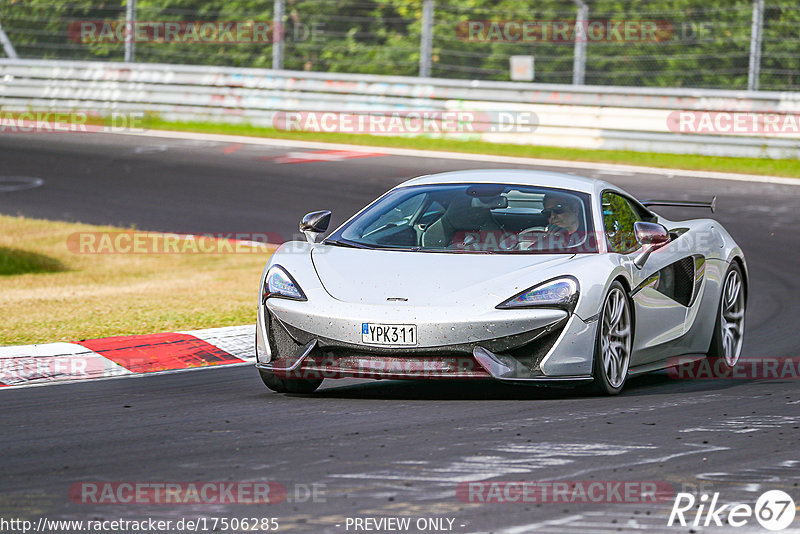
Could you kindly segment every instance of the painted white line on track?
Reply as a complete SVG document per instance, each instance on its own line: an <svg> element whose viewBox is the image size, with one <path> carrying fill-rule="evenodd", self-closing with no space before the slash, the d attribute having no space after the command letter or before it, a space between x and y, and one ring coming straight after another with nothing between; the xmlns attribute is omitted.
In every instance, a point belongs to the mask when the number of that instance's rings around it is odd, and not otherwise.
<svg viewBox="0 0 800 534"><path fill-rule="evenodd" d="M708 171L698 171L630 165L503 156L468 153L407 149L368 145L357 145L242 136L161 130L151 130L144 132L109 132L113 135L122 135L171 139L216 141L223 143L239 143L255 145L297 148L361 151L380 150L382 154L433 159L446 159L453 160L569 168L611 172L626 172L642 174L653 174L659 176L699 178L800 186L800 179L784 177Z"/></svg>

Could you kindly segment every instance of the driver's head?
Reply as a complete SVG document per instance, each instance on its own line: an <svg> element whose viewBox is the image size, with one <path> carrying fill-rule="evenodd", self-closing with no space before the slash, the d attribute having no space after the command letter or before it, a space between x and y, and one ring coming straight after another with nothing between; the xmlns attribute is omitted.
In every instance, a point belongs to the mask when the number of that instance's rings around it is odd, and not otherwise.
<svg viewBox="0 0 800 534"><path fill-rule="evenodd" d="M550 193L545 196L543 204L543 213L547 218L549 224L565 229L570 233L577 231L580 225L579 212L579 204L576 198L566 195L555 193Z"/></svg>

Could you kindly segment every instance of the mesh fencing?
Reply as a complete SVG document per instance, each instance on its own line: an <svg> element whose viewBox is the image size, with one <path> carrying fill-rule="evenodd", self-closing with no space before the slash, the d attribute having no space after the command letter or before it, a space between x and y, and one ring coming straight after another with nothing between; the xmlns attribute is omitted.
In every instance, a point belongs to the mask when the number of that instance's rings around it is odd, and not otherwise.
<svg viewBox="0 0 800 534"><path fill-rule="evenodd" d="M583 24L575 24L580 0L436 0L432 25L431 76L481 80L510 80L510 56L533 56L535 83L573 83L576 39L585 41L585 85L605 85L747 89L754 2L745 0L586 0L587 18ZM274 39L282 41L283 67L296 70L418 76L420 65L420 41L423 29L422 0L285 0L285 19L266 34L225 38L225 23L246 27L273 20L274 0L138 0L136 8L137 29L145 28L135 39L135 62L217 65L272 68ZM20 58L123 61L125 57L124 26L126 7L124 0L0 0L0 24ZM800 0L766 0L764 9L759 84L761 90L793 91L800 88ZM177 22L178 32L166 39L164 25ZM204 35L186 35L208 23L215 23Z"/></svg>

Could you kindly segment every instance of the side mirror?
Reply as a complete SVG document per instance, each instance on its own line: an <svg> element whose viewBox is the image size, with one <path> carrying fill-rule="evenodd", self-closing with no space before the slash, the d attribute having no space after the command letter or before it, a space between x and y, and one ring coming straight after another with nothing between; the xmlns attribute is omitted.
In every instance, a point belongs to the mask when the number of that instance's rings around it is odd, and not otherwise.
<svg viewBox="0 0 800 534"><path fill-rule="evenodd" d="M306 238L309 243L315 243L317 237L328 229L332 213L327 210L307 213L300 222L299 229L305 234Z"/></svg>
<svg viewBox="0 0 800 534"><path fill-rule="evenodd" d="M670 237L666 228L662 224L639 221L634 224L634 229L636 240L643 246L642 250L634 260L634 264L637 268L642 269L650 254L655 250L664 246L670 241Z"/></svg>

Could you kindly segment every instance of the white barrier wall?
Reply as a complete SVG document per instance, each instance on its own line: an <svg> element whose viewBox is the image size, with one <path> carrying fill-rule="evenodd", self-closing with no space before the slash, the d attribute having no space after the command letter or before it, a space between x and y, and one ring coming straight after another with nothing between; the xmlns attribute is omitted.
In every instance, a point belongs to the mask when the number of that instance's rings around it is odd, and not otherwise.
<svg viewBox="0 0 800 534"><path fill-rule="evenodd" d="M455 80L178 65L4 59L0 61L0 107L4 112L29 110L68 111L96 111L102 114L141 112L155 113L165 120L209 121L273 126L281 112L314 111L385 113L390 112L467 110L487 123L479 125L474 133L458 132L450 136L498 142L584 148L750 157L795 158L800 157L800 124L791 121L800 116L800 93L760 92L559 85ZM537 126L507 133L496 123L499 112L536 117ZM769 115L780 118L782 127L752 128L753 123ZM688 113L693 125L680 127L680 113ZM699 132L693 127L705 125Z"/></svg>

